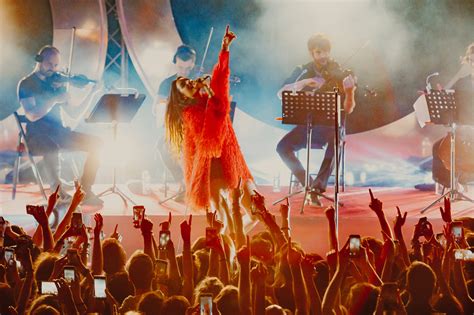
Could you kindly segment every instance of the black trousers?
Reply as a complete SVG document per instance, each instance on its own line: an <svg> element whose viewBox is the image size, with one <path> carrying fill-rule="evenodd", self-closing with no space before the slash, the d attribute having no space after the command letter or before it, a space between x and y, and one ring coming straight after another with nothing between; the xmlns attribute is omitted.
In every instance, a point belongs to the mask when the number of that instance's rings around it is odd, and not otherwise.
<svg viewBox="0 0 474 315"><path fill-rule="evenodd" d="M91 187L95 180L97 171L99 166L98 151L103 144L101 140L97 137L78 132L73 131L69 128L54 125L52 126L44 124L40 125L31 124L27 126L26 138L30 150L33 155L40 155L44 156L44 161L49 177L52 179L50 184L52 188L60 183L59 177L60 171L59 150L74 151L82 151L88 153L82 177L80 181L82 186L85 191L90 191Z"/></svg>
<svg viewBox="0 0 474 315"><path fill-rule="evenodd" d="M312 129L312 134L311 149L322 149L327 144L325 154L317 176L315 180L309 185L314 189L324 192L326 188L329 178L334 168L335 157L334 146L334 128L327 126L314 126ZM306 147L307 135L306 125L298 125L282 138L278 144L276 149L281 158L286 165L303 185L305 184L305 170L299 159L296 156L296 152Z"/></svg>

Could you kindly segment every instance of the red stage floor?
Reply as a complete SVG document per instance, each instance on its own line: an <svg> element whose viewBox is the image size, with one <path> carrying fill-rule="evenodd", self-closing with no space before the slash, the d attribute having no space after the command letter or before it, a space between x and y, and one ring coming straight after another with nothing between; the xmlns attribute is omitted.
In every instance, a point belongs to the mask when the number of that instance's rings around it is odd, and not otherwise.
<svg viewBox="0 0 474 315"><path fill-rule="evenodd" d="M380 228L376 218L368 206L370 199L367 188L355 187L349 187L345 192L340 194L340 199L344 206L340 207L339 231L341 242L347 238L349 234L359 234L380 237ZM327 251L327 223L323 212L324 208L318 207L306 206L304 214L299 213L302 198L301 194L293 198L291 206L291 223L293 239L300 242L307 251L314 251L321 254ZM396 215L396 205L403 211L408 211L408 216L405 231L405 239L409 241L414 225L422 215L419 211L438 197L434 192L423 192L413 189L393 188L372 188L373 194L384 203L385 212L391 223ZM169 211L173 213L172 232L172 237L179 250L179 224L183 219L185 214L189 214L184 205L173 201L169 201L163 205L159 205L159 201L164 199L163 189L161 185L152 186L152 195L141 195L132 193L125 185L119 187L138 204L143 204L146 208L146 213L155 223L155 233L158 232L158 223L166 219ZM121 199L115 194L104 197L104 207L99 211L106 217L104 230L108 235L117 223L122 234L127 235L122 242L128 253L141 247L140 232L132 228L131 221L131 207L125 207ZM31 217L25 214L25 205L43 203L36 185L23 185L19 187L16 200L11 200L11 185L0 185L0 214L11 222L32 227L33 221ZM278 206L271 206L272 202L284 196L288 188L283 187L281 192L273 192L271 186L262 186L258 188L266 198L268 206L278 217ZM453 203L453 217L474 216L474 204L463 201ZM206 222L203 213L193 213L193 238L203 235ZM436 231L441 231L441 221L438 207L434 207L425 214L433 224ZM108 187L107 185L95 185L94 190L98 193ZM84 207L83 213L93 213L94 209ZM250 234L263 228L260 223ZM325 207L331 203L323 201ZM328 190L329 196L333 190Z"/></svg>

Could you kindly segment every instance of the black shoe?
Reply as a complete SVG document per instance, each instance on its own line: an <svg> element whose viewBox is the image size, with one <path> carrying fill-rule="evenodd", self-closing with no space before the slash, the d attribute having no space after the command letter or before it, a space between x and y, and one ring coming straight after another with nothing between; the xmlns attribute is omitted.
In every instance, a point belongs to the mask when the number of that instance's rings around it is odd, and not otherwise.
<svg viewBox="0 0 474 315"><path fill-rule="evenodd" d="M435 184L417 184L419 185L415 185L414 188L421 191L435 191Z"/></svg>
<svg viewBox="0 0 474 315"><path fill-rule="evenodd" d="M83 202L82 203L83 205L96 206L102 206L104 202L103 201L102 199L101 199L91 191L87 191Z"/></svg>

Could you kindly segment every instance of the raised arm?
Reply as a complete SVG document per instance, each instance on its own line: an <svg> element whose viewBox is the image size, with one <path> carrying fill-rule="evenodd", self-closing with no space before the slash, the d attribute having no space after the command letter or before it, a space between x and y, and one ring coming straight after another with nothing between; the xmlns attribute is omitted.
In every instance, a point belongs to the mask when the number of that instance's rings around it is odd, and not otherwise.
<svg viewBox="0 0 474 315"><path fill-rule="evenodd" d="M387 235L390 238L392 238L392 232L389 225L384 213L383 208L383 203L377 198L375 198L371 190L369 188L369 192L371 200L369 206L374 212L377 216L381 227L383 232L381 233L386 233L386 235L383 235L385 239Z"/></svg>
<svg viewBox="0 0 474 315"><path fill-rule="evenodd" d="M292 284L293 294L295 301L295 306L296 308L295 315L308 313L308 309L307 296L304 283L302 274L301 267L302 256L300 252L293 249L291 242L291 236L288 240L288 261L290 268L292 279Z"/></svg>
<svg viewBox="0 0 474 315"><path fill-rule="evenodd" d="M62 220L59 224L53 236L54 237L54 241L56 241L63 235L67 228L70 224L72 217L73 213L80 204L84 198L85 194L82 190L80 184L76 183L76 190L74 194L70 205L65 215Z"/></svg>
<svg viewBox="0 0 474 315"><path fill-rule="evenodd" d="M94 231L94 238L92 256L92 263L91 268L93 275L101 275L103 271L103 255L100 236L103 226L103 219L102 214L98 213L94 215L95 224Z"/></svg>
<svg viewBox="0 0 474 315"><path fill-rule="evenodd" d="M251 294L250 281L250 257L251 257L249 236L247 234L247 243L238 250L237 254L237 258L240 267L239 272L238 286L239 292L239 300L240 310L242 314L251 314L252 312Z"/></svg>
<svg viewBox="0 0 474 315"><path fill-rule="evenodd" d="M232 42L236 37L236 36L233 32L229 30L229 25L227 25L226 30L222 42L222 47L219 55L217 64L215 65L212 73L212 77L211 81L210 86L215 95L222 99L226 103L224 103L226 108L223 109L227 112L230 108L229 95L229 77L230 73L229 62L229 49Z"/></svg>
<svg viewBox="0 0 474 315"><path fill-rule="evenodd" d="M190 241L192 218L192 213L189 218L189 222L185 220L180 225L182 240L183 238L183 253L182 251L183 259L183 295L191 301L193 293L194 287L193 264L191 249L191 239Z"/></svg>
<svg viewBox="0 0 474 315"><path fill-rule="evenodd" d="M395 220L394 229L394 233L395 239L399 241L399 251L402 256L403 261L406 268L410 265L410 261L408 252L407 247L405 243L402 231L402 227L405 223L406 222L407 212L405 212L402 217L402 215L400 210L398 206L397 207L397 215Z"/></svg>

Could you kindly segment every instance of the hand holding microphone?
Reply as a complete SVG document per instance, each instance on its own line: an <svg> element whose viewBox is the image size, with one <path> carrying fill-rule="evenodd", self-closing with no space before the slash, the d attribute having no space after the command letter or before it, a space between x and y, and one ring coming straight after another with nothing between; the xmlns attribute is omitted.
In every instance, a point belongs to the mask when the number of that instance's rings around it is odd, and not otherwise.
<svg viewBox="0 0 474 315"><path fill-rule="evenodd" d="M210 75L206 75L203 77L198 78L194 81L196 82L198 88L204 89L209 96L209 97L213 97L215 94L209 86L207 82L206 81L211 78Z"/></svg>

